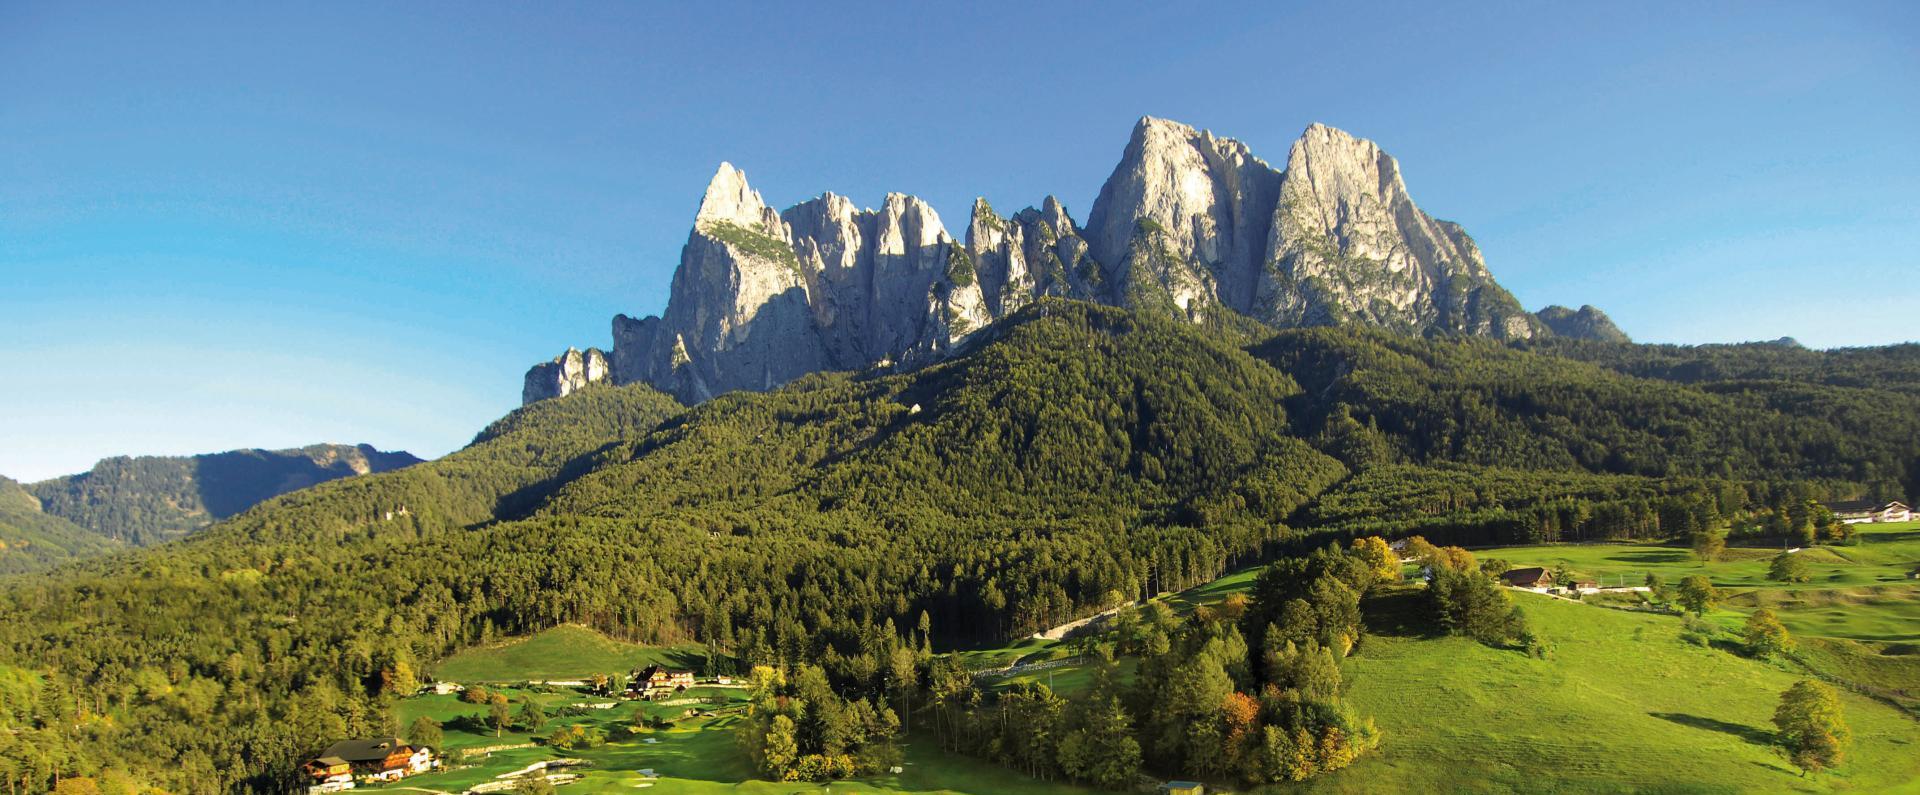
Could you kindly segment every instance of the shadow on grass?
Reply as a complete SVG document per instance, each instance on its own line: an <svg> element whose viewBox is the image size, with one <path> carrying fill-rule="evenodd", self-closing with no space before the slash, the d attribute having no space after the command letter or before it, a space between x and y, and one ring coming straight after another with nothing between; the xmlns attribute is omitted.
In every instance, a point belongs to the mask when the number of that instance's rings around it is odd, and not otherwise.
<svg viewBox="0 0 1920 795"><path fill-rule="evenodd" d="M1681 725L1704 730L1715 731L1735 736L1757 745L1771 745L1774 738L1772 732L1750 726L1690 714L1676 713L1650 712L1650 716Z"/></svg>
<svg viewBox="0 0 1920 795"><path fill-rule="evenodd" d="M1649 550L1645 551L1626 552L1613 555L1614 559L1631 562L1658 563L1678 563L1685 562L1695 559L1690 552L1680 551L1657 551Z"/></svg>
<svg viewBox="0 0 1920 795"><path fill-rule="evenodd" d="M1427 603L1425 589L1417 587L1399 587L1370 593L1362 602L1365 627L1368 632L1382 636L1420 638L1435 638L1444 634L1434 618L1432 607Z"/></svg>

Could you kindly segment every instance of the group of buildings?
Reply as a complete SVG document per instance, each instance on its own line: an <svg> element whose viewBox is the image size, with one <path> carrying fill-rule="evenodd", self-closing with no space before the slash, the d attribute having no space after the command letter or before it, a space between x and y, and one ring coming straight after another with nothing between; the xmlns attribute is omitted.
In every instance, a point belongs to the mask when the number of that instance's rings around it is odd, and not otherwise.
<svg viewBox="0 0 1920 795"><path fill-rule="evenodd" d="M302 773L311 782L307 789L308 795L318 795L352 789L359 783L394 781L438 769L442 763L431 748L390 737L339 741L330 746L302 767ZM657 700L682 692L699 684L692 671L669 670L659 665L651 665L632 672L622 696L631 699ZM422 687L422 693L449 694L465 690L461 685L449 682L436 682ZM713 683L723 686L733 683L730 677L720 676L713 679Z"/></svg>
<svg viewBox="0 0 1920 795"><path fill-rule="evenodd" d="M313 782L308 788L309 795L347 790L355 787L357 782L377 782L398 780L416 774L428 772L439 767L440 761L429 747L407 743L396 737L344 740L333 744L303 767L303 771Z"/></svg>
<svg viewBox="0 0 1920 795"><path fill-rule="evenodd" d="M1858 500L1827 502L1826 507L1842 522L1850 524L1865 523L1903 522L1911 521L1913 514L1908 505L1898 501Z"/></svg>
<svg viewBox="0 0 1920 795"><path fill-rule="evenodd" d="M642 669L637 669L631 672L623 697L633 699L655 700L666 697L693 687L696 683L695 674L690 671L679 671L669 670L659 665L650 665Z"/></svg>

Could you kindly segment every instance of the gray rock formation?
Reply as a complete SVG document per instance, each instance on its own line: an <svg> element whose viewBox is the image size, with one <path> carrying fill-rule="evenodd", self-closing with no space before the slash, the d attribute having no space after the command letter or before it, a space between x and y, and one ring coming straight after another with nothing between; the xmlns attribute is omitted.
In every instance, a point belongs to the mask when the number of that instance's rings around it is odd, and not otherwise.
<svg viewBox="0 0 1920 795"><path fill-rule="evenodd" d="M1222 305L1244 313L1253 306L1259 273L1266 256L1282 174L1252 154L1244 144L1171 121L1143 117L1137 125L1119 163L1103 187L1089 215L1087 236L1096 260L1113 266L1114 299L1127 306L1159 305L1198 316L1209 305Z"/></svg>
<svg viewBox="0 0 1920 795"><path fill-rule="evenodd" d="M1284 169L1275 169L1239 142L1173 122L1143 117L1082 228L1052 196L1007 218L977 200L962 243L949 235L934 209L916 197L890 193L880 209L862 209L831 192L776 213L731 164L721 164L703 198L660 317L615 317L607 375L617 383L646 382L693 403L737 389L767 390L810 372L930 361L958 350L976 331L1042 296L1066 297L1165 312L1197 322L1240 314L1274 326L1362 323L1404 331L1526 338L1546 328L1493 281L1475 244L1457 225L1433 219L1412 203L1395 161L1371 143L1316 123L1293 145ZM574 370L568 355L530 371L523 397L527 402L559 396L591 382L591 349Z"/></svg>
<svg viewBox="0 0 1920 795"><path fill-rule="evenodd" d="M591 384L609 380L611 369L607 358L603 352L595 348L589 348L584 352L570 347L565 353L548 362L536 365L526 373L523 385L523 404L568 395Z"/></svg>
<svg viewBox="0 0 1920 795"><path fill-rule="evenodd" d="M1492 278L1476 245L1457 225L1431 218L1411 202L1396 162L1374 144L1322 125L1313 125L1293 144L1284 172L1253 156L1244 144L1167 120L1141 119L1124 154L1091 212L1088 232L1096 259L1117 265L1115 302L1132 306L1170 306L1198 319L1212 306L1224 307L1277 327L1361 323L1415 333L1435 331L1510 339L1531 337L1538 325Z"/></svg>
<svg viewBox="0 0 1920 795"><path fill-rule="evenodd" d="M1577 310L1558 305L1549 305L1535 314L1555 336L1578 339L1612 342L1628 343L1632 340L1602 311L1590 305L1584 305Z"/></svg>
<svg viewBox="0 0 1920 795"><path fill-rule="evenodd" d="M1372 143L1316 123L1292 147L1274 217L1265 271L1251 316L1275 326L1326 325L1359 322L1413 333L1433 331L1523 340L1538 331L1537 321L1494 281L1475 242L1457 224L1433 219L1412 203L1395 160Z"/></svg>

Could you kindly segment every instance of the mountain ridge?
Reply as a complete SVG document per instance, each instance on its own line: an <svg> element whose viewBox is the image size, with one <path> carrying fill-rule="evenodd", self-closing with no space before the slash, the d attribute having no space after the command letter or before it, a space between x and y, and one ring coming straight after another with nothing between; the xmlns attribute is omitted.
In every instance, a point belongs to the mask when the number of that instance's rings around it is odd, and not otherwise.
<svg viewBox="0 0 1920 795"><path fill-rule="evenodd" d="M1494 280L1476 244L1459 225L1431 217L1412 202L1396 161L1375 143L1318 123L1306 128L1279 169L1256 156L1246 144L1170 120L1142 116L1082 226L1053 195L1008 217L976 199L961 239L949 231L933 207L915 196L890 192L878 209L862 208L831 191L776 212L731 162L722 162L704 192L660 316L613 318L611 352L572 350L527 372L522 403L562 396L593 382L649 383L691 404L734 390L767 390L810 372L919 365L949 356L979 329L1042 297L1057 297L1158 312L1196 323L1231 326L1253 321L1273 328L1365 324L1413 334L1467 335L1518 341L1556 333Z"/></svg>
<svg viewBox="0 0 1920 795"><path fill-rule="evenodd" d="M317 444L278 450L250 448L185 456L115 456L101 459L88 471L25 484L45 513L63 518L105 538L144 547L183 537L273 497L330 480L402 468L422 461L407 451L383 452L369 445Z"/></svg>

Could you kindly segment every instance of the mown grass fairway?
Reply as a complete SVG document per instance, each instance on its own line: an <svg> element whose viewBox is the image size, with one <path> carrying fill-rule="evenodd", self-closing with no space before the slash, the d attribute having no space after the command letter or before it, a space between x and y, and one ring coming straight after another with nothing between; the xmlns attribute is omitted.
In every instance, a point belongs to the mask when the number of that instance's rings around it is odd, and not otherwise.
<svg viewBox="0 0 1920 795"><path fill-rule="evenodd" d="M433 666L432 672L437 679L459 682L515 682L577 679L597 674L624 673L634 668L656 663L674 668L695 668L704 658L700 646L656 647L620 642L583 627L561 626L526 637L463 651Z"/></svg>

